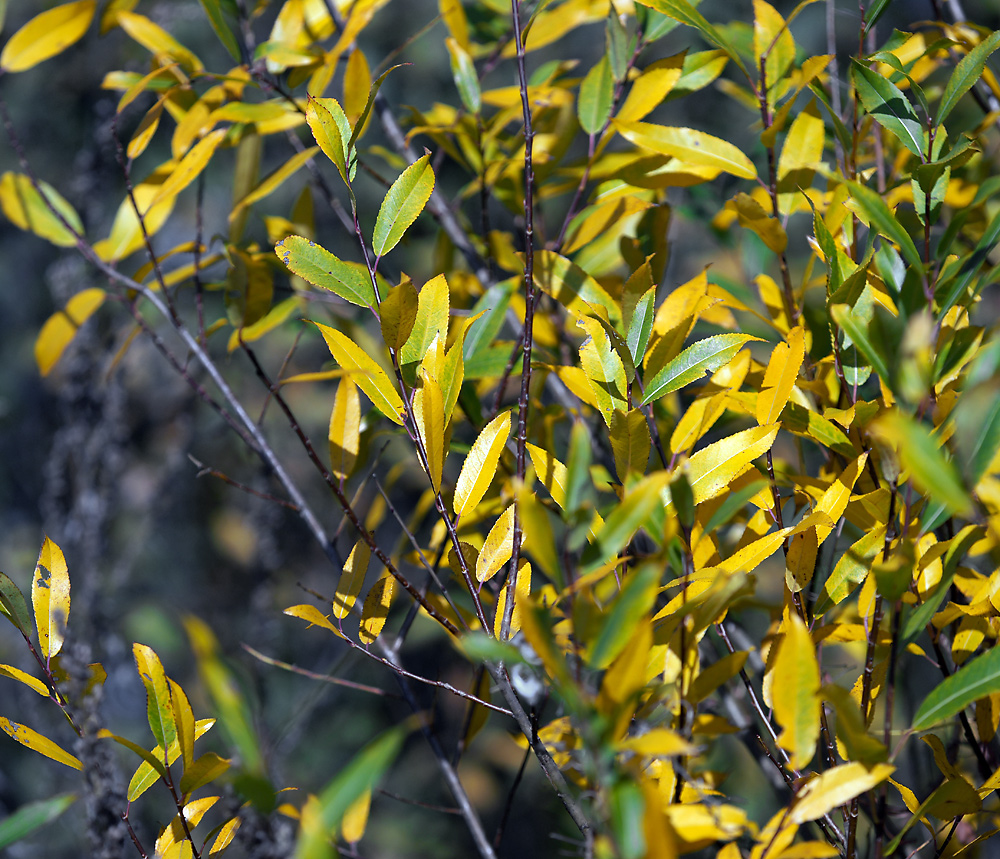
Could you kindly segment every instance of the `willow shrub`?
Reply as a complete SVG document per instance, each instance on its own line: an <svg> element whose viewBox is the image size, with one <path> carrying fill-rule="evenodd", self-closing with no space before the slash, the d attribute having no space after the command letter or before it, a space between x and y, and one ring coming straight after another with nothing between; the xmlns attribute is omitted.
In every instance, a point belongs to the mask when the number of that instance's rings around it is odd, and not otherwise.
<svg viewBox="0 0 1000 859"><path fill-rule="evenodd" d="M686 0L440 3L440 24L419 38L440 40L455 79L451 102L403 108L379 93L390 74L405 91L407 71L365 52L366 29L376 17L402 14L399 1L200 2L219 43L200 58L126 0L83 0L42 11L7 40L0 59L4 74L26 73L78 42L120 28L149 54L147 72L108 71L103 86L121 92L118 113L142 117L120 155L129 190L107 235L96 234L31 166L15 125L7 131L22 168L0 179L0 204L12 224L84 256L105 284L81 290L41 328L35 353L44 376L95 312L141 329L266 466L273 494L299 515L332 562L327 596L285 609L288 619L383 663L419 715L413 687L429 681L470 706L460 747L468 749L488 718L521 736L573 824L585 856L668 857L697 851L726 858L990 854L997 829L1000 591L1000 349L992 328L1000 202L996 165L999 85L988 64L1000 36L966 21L933 20L875 35L888 2L874 2L857 21L856 56L807 55L796 42L797 19L823 20L809 0L782 14L763 0L739 8L751 17L712 23ZM129 829L138 855L195 856L225 852L244 818L212 808L224 791L298 822L297 857L363 850L373 788L387 780L406 734L422 729L479 856L496 856L494 841L455 767L456 756L419 716L370 741L321 791L282 798L207 624L190 618L186 624L212 709L202 720L152 648L134 644L153 739L97 733L138 756L128 801L159 804L165 825L152 845ZM16 741L72 769L85 765L65 749L79 725L58 659L70 612L69 560L46 538L26 601L10 577L0 580L0 607L35 657L37 672L0 668L66 712L63 735L48 738L7 717L0 725ZM678 284L667 265L677 222L702 217L670 202L700 200L722 241L742 242L760 269L747 278L704 271ZM748 817L712 754L727 734L776 793L778 812L763 822ZM466 688L402 671L413 626L467 661ZM738 145L702 130L656 123L666 103L723 96ZM170 248L160 238L190 227L204 179L232 166L231 212ZM409 519L389 541L355 500L372 469ZM270 365L254 349L285 330L328 347L332 362ZM225 378L250 366L281 412L264 431ZM330 501L313 506L269 439L282 433L295 439ZM23 808L0 825L5 845L61 813L71 794ZM294 382L328 404L329 427L299 423L283 393ZM559 48L573 33L606 47L593 67L560 59ZM413 499L376 455L386 442L424 486ZM418 232L428 251L401 275L396 251ZM232 757L195 748L217 719ZM342 232L317 231L313 205L331 210ZM294 189L292 210L268 208L277 189ZM149 142L169 139L170 160L153 163ZM906 677L934 678L916 696ZM283 153L266 176L260 163Z"/></svg>

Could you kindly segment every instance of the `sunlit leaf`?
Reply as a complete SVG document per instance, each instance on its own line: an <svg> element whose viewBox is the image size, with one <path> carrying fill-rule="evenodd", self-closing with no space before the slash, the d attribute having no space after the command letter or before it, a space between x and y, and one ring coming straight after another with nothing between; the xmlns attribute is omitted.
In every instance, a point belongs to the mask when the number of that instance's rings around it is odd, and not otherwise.
<svg viewBox="0 0 1000 859"><path fill-rule="evenodd" d="M794 823L803 823L820 818L825 814L883 782L896 769L888 764L878 764L869 768L860 763L846 763L827 770L806 784L798 796L789 816Z"/></svg>
<svg viewBox="0 0 1000 859"><path fill-rule="evenodd" d="M80 0L46 10L33 17L10 38L0 54L0 69L7 72L18 72L26 70L60 53L83 37L88 29L96 11L96 0Z"/></svg>
<svg viewBox="0 0 1000 859"><path fill-rule="evenodd" d="M651 152L674 157L685 164L713 168L743 178L753 180L757 178L757 171L752 161L736 146L726 141L695 129L687 128L668 127L639 122L623 122L612 120L614 126L621 135L634 144Z"/></svg>
<svg viewBox="0 0 1000 859"><path fill-rule="evenodd" d="M36 363L42 376L46 376L59 360L67 347L78 331L91 315L103 304L106 294L104 290L96 287L92 287L80 291L69 300L63 310L58 311L46 320L41 329L35 342L35 355Z"/></svg>
<svg viewBox="0 0 1000 859"><path fill-rule="evenodd" d="M492 578L512 557L513 547L514 505L512 503L501 515L494 524L487 536L482 548L476 560L476 579L480 582L485 582Z"/></svg>
<svg viewBox="0 0 1000 859"><path fill-rule="evenodd" d="M666 364L645 386L645 393L641 405L645 405L678 390L727 364L746 343L761 339L745 334L723 334L709 337L694 343Z"/></svg>
<svg viewBox="0 0 1000 859"><path fill-rule="evenodd" d="M385 624L397 584L396 580L390 573L386 572L374 584L366 597L362 610L359 631L359 640L365 645L369 645L379 637Z"/></svg>
<svg viewBox="0 0 1000 859"><path fill-rule="evenodd" d="M168 747L177 741L177 724L170 687L160 659L150 647L136 642L133 646L133 653L139 674L146 689L147 699L147 716L152 733L161 747Z"/></svg>
<svg viewBox="0 0 1000 859"><path fill-rule="evenodd" d="M70 581L66 561L62 550L46 536L41 548L33 577L31 595L41 655L47 660L57 655L61 649L65 639L70 608Z"/></svg>
<svg viewBox="0 0 1000 859"><path fill-rule="evenodd" d="M806 767L814 755L820 732L820 717L821 705L818 695L820 687L820 671L811 637L804 624L797 614L791 614L782 627L784 634L774 663L772 678L772 698L775 718L783 730L778 739L779 744L790 753L790 765L797 770Z"/></svg>
<svg viewBox="0 0 1000 859"><path fill-rule="evenodd" d="M358 540L348 557L337 585L335 595L333 599L333 616L339 620L347 616L353 607L360 592L364 582L371 555L370 548L364 540Z"/></svg>
<svg viewBox="0 0 1000 859"><path fill-rule="evenodd" d="M856 90L865 109L876 121L890 132L908 149L920 159L924 156L923 147L924 127L906 96L892 81L873 70L863 63L852 59L851 76Z"/></svg>
<svg viewBox="0 0 1000 859"><path fill-rule="evenodd" d="M484 496L496 475L498 463L509 436L511 421L510 411L504 411L498 415L480 432L465 459L456 485L453 506L456 517L472 513Z"/></svg>
<svg viewBox="0 0 1000 859"><path fill-rule="evenodd" d="M372 247L377 259L392 250L419 215L429 199L434 188L435 176L429 162L430 156L424 155L404 170L387 192L380 207L373 234Z"/></svg>
<svg viewBox="0 0 1000 859"><path fill-rule="evenodd" d="M778 420L794 388L805 356L804 329L797 326L788 333L787 342L780 343L774 347L764 377L761 390L757 397L756 410L756 418L760 425L771 424Z"/></svg>
<svg viewBox="0 0 1000 859"><path fill-rule="evenodd" d="M0 716L0 730L2 730L19 743L49 758L72 768L79 770L83 770L83 765L79 759L65 751L52 741L24 725L12 721Z"/></svg>
<svg viewBox="0 0 1000 859"><path fill-rule="evenodd" d="M778 425L766 425L737 433L698 451L689 459L687 475L697 504L716 496L736 477L743 473L754 459L766 452L772 445L779 429Z"/></svg>

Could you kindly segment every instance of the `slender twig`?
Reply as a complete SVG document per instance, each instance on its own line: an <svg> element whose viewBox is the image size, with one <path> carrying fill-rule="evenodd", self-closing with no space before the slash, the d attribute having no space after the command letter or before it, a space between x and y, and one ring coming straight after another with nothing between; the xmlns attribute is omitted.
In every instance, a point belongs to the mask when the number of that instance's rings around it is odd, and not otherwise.
<svg viewBox="0 0 1000 859"><path fill-rule="evenodd" d="M333 676L329 674L322 674L267 656L246 643L242 643L242 648L255 658L264 663L311 679L383 697L399 698L399 696L379 688Z"/></svg>

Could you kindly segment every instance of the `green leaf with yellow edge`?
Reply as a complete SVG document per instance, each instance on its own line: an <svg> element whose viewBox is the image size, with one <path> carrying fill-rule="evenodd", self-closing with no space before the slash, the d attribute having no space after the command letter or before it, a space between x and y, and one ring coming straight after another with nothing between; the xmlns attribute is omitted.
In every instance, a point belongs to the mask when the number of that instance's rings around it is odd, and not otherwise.
<svg viewBox="0 0 1000 859"><path fill-rule="evenodd" d="M915 731L927 730L955 716L975 701L1000 691L1000 648L994 647L984 654L968 662L952 675L940 683L923 701L913 718L911 729Z"/></svg>
<svg viewBox="0 0 1000 859"><path fill-rule="evenodd" d="M619 133L633 144L654 153L674 157L684 164L715 169L746 179L754 180L759 177L753 162L735 145L696 129L664 126L640 122L622 122L612 119L612 124Z"/></svg>
<svg viewBox="0 0 1000 859"><path fill-rule="evenodd" d="M783 730L777 741L790 754L789 763L793 769L804 769L812 759L820 733L821 702L819 698L820 672L811 635L798 615L793 613L788 616L783 626L784 636L780 644L772 671L772 704L776 720Z"/></svg>
<svg viewBox="0 0 1000 859"><path fill-rule="evenodd" d="M6 616L17 629L26 637L30 636L32 629L32 619L25 598L14 582L5 574L0 571L0 613Z"/></svg>
<svg viewBox="0 0 1000 859"><path fill-rule="evenodd" d="M885 525L865 534L850 547L839 560L824 585L822 596L815 609L814 613L818 618L831 607L840 603L864 580L870 570L876 556L883 548L885 540Z"/></svg>
<svg viewBox="0 0 1000 859"><path fill-rule="evenodd" d="M384 370L360 347L340 331L314 322L322 334L334 359L345 370L353 374L354 381L382 413L399 425L403 426L404 404Z"/></svg>
<svg viewBox="0 0 1000 859"><path fill-rule="evenodd" d="M750 341L759 341L760 338L744 334L723 334L709 337L693 343L670 361L646 383L644 397L641 405L646 405L651 402L676 391L700 379L705 375L714 372L726 364Z"/></svg>
<svg viewBox="0 0 1000 859"><path fill-rule="evenodd" d="M875 191L855 181L840 179L839 181L846 186L850 193L849 203L872 229L899 245L903 255L909 264L918 270L923 270L923 264L919 253L910 235L897 219L881 195Z"/></svg>
<svg viewBox="0 0 1000 859"><path fill-rule="evenodd" d="M375 293L371 278L362 266L343 261L319 245L303 237L292 235L275 244L275 253L287 268L313 285L329 290L352 304L362 307L376 306Z"/></svg>
<svg viewBox="0 0 1000 859"><path fill-rule="evenodd" d="M684 24L695 28L710 42L722 50L736 63L747 78L751 77L739 54L719 30L712 25L688 0L639 0L643 5L648 6Z"/></svg>
<svg viewBox="0 0 1000 859"><path fill-rule="evenodd" d="M695 503L699 504L717 495L734 479L745 471L753 460L771 448L779 428L777 423L742 431L712 444L695 453L688 461L688 479L694 494Z"/></svg>
<svg viewBox="0 0 1000 859"><path fill-rule="evenodd" d="M192 708L186 694L180 685L168 677L171 700L177 728L177 742L181 750L183 761L183 766L185 770L194 762L194 747L196 724Z"/></svg>
<svg viewBox="0 0 1000 859"><path fill-rule="evenodd" d="M383 339L387 347L395 351L400 351L412 332L417 315L419 303L418 293L410 280L405 278L398 286L393 288L382 300L379 306L380 325Z"/></svg>
<svg viewBox="0 0 1000 859"><path fill-rule="evenodd" d="M413 400L413 408L420 440L426 456L426 463L432 487L436 494L440 491L444 460L447 454L445 432L444 402L440 386L435 378L423 374L422 386L416 390Z"/></svg>
<svg viewBox="0 0 1000 859"><path fill-rule="evenodd" d="M726 208L736 212L740 226L750 230L756 234L773 253L780 254L786 250L788 239L784 228L779 220L764 210L760 203L748 194L741 192L726 203Z"/></svg>
<svg viewBox="0 0 1000 859"><path fill-rule="evenodd" d="M580 364L592 389L602 417L609 427L615 410L627 411L628 386L625 368L619 354L613 347L607 334L595 320L581 320L581 326L585 322L590 322L586 329L591 337L579 348Z"/></svg>
<svg viewBox="0 0 1000 859"><path fill-rule="evenodd" d="M969 91L982 77L986 62L990 55L1000 48L1000 30L988 36L958 62L947 84L937 109L936 122L941 125L965 93Z"/></svg>
<svg viewBox="0 0 1000 859"><path fill-rule="evenodd" d="M424 358L436 337L440 337L443 344L448 336L450 306L449 286L444 274L439 274L425 283L419 292L417 313L411 331L398 356L401 372L407 382L413 384L416 380L417 368Z"/></svg>
<svg viewBox="0 0 1000 859"><path fill-rule="evenodd" d="M45 182L38 181L38 190L27 175L7 171L0 178L0 208L11 223L25 231L32 232L60 247L74 247L77 241L76 235L83 235L83 225L76 211L57 191ZM63 224L63 219L69 227Z"/></svg>
<svg viewBox="0 0 1000 859"><path fill-rule="evenodd" d="M367 543L363 540L358 540L348 557L338 583L333 601L333 616L340 621L349 614L354 605L362 587L371 557L371 551Z"/></svg>
<svg viewBox="0 0 1000 859"><path fill-rule="evenodd" d="M360 403L357 387L351 377L347 375L340 380L335 397L328 430L328 439L332 474L340 481L346 480L352 472L357 459L360 447L360 424L361 420Z"/></svg>
<svg viewBox="0 0 1000 859"><path fill-rule="evenodd" d="M23 839L38 829L46 826L60 816L78 797L74 794L61 794L48 799L22 805L0 822L0 851Z"/></svg>
<svg viewBox="0 0 1000 859"><path fill-rule="evenodd" d="M776 345L772 352L756 402L756 419L760 425L771 424L778 420L795 386L805 356L804 333L803 327L795 327L789 333L786 341Z"/></svg>
<svg viewBox="0 0 1000 859"><path fill-rule="evenodd" d="M621 310L618 304L598 282L574 262L552 251L540 250L534 253L533 277L535 286L556 300L576 316L586 316L593 313L592 305L603 307L607 312L610 323L617 326L621 321Z"/></svg>
<svg viewBox="0 0 1000 859"><path fill-rule="evenodd" d="M919 158L923 159L924 126L905 94L888 79L858 60L852 58L851 79L865 110L878 123L892 134L911 152Z"/></svg>
<svg viewBox="0 0 1000 859"><path fill-rule="evenodd" d="M387 192L380 207L373 234L372 245L376 258L380 258L393 249L424 208L434 189L435 179L429 155L423 155L403 171Z"/></svg>
<svg viewBox="0 0 1000 859"><path fill-rule="evenodd" d="M605 53L598 62L587 74L581 83L578 100L577 113L581 128L589 135L597 134L608 120L612 108L615 82L612 76L608 57Z"/></svg>
<svg viewBox="0 0 1000 859"><path fill-rule="evenodd" d="M65 751L55 743L26 726L0 716L0 729L18 742L44 756L77 770L83 770L83 765L79 759Z"/></svg>
<svg viewBox="0 0 1000 859"><path fill-rule="evenodd" d="M7 72L20 72L31 68L40 63L57 55L81 39L86 33L93 19L96 8L96 0L80 0L76 2L67 3L42 12L31 19L10 38L0 54L0 70Z"/></svg>
<svg viewBox="0 0 1000 859"><path fill-rule="evenodd" d="M505 411L498 415L480 432L465 459L455 489L453 507L456 518L472 513L484 496L496 475L499 460L509 437L511 422L511 412Z"/></svg>
<svg viewBox="0 0 1000 859"><path fill-rule="evenodd" d="M476 579L481 583L489 580L512 558L513 549L514 505L512 504L504 510L488 534L476 560Z"/></svg>
<svg viewBox="0 0 1000 859"><path fill-rule="evenodd" d="M352 132L350 123L344 111L335 98L314 98L310 97L306 106L306 119L314 138L321 149L334 164L346 185L350 186L350 181L353 177L353 170L349 170L349 158L348 145Z"/></svg>
<svg viewBox="0 0 1000 859"><path fill-rule="evenodd" d="M892 765L879 763L870 768L860 763L855 762L839 765L827 770L806 784L798 795L789 815L792 822L798 824L818 819L822 816L882 783L896 769Z"/></svg>
<svg viewBox="0 0 1000 859"><path fill-rule="evenodd" d="M159 658L151 648L136 642L133 646L133 653L139 675L146 689L147 697L147 716L152 733L161 747L168 747L177 741L177 726L169 682Z"/></svg>
<svg viewBox="0 0 1000 859"><path fill-rule="evenodd" d="M639 620L651 611L659 589L660 569L656 564L647 564L629 573L622 585L622 589L605 615L587 650L586 661L595 670L604 670L625 649Z"/></svg>
<svg viewBox="0 0 1000 859"><path fill-rule="evenodd" d="M62 550L46 536L40 551L32 581L32 602L41 655L47 660L57 655L61 649L65 639L70 607L70 582L67 565Z"/></svg>
<svg viewBox="0 0 1000 859"><path fill-rule="evenodd" d="M334 853L329 841L331 833L336 831L348 810L366 791L370 791L398 757L406 733L404 728L400 726L385 732L359 752L347 766L342 769L317 797L311 797L303 807L300 819L300 829L294 855L295 859L331 859Z"/></svg>
<svg viewBox="0 0 1000 859"><path fill-rule="evenodd" d="M397 584L396 579L386 571L374 584L366 597L362 610L359 628L359 640L367 647L379 637L386 621Z"/></svg>
<svg viewBox="0 0 1000 859"><path fill-rule="evenodd" d="M44 323L35 342L34 348L36 363L42 376L47 376L59 359L80 328L103 303L106 296L104 289L93 287L77 292L67 303L64 309L56 312Z"/></svg>
<svg viewBox="0 0 1000 859"><path fill-rule="evenodd" d="M644 525L655 508L664 504L662 494L668 485L670 474L663 470L645 477L627 492L621 503L615 506L594 539L584 551L581 561L585 573L595 570L614 557L628 544L638 529Z"/></svg>
<svg viewBox="0 0 1000 859"><path fill-rule="evenodd" d="M200 0L201 4L205 11L211 25L216 34L234 61L241 62L241 57L239 46L233 33L223 17L219 0Z"/></svg>
<svg viewBox="0 0 1000 859"><path fill-rule="evenodd" d="M896 409L879 418L872 426L872 430L885 442L895 449L902 467L909 472L909 478L916 488L931 499L944 505L950 513L965 515L972 511L972 503L964 487L954 462L943 453L940 444L923 425Z"/></svg>

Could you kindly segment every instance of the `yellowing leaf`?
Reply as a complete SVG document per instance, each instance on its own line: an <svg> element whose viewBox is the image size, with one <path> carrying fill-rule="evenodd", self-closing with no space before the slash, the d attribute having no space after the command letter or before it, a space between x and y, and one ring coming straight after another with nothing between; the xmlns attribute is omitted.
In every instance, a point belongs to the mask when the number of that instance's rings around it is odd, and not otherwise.
<svg viewBox="0 0 1000 859"><path fill-rule="evenodd" d="M146 689L147 697L147 718L152 732L160 748L167 748L176 743L178 738L176 718L168 680L159 657L151 648L136 642L133 646L133 653L139 675Z"/></svg>
<svg viewBox="0 0 1000 859"><path fill-rule="evenodd" d="M696 751L693 746L677 733L665 728L655 728L638 737L628 738L620 744L622 748L627 749L641 756L648 757L661 757L692 754Z"/></svg>
<svg viewBox="0 0 1000 859"><path fill-rule="evenodd" d="M10 38L0 54L0 69L7 72L18 72L26 70L58 54L82 38L89 27L95 13L96 0L81 0L58 6L40 13L31 19Z"/></svg>
<svg viewBox="0 0 1000 859"><path fill-rule="evenodd" d="M786 136L779 159L777 172L779 183L786 178L794 179L797 172L804 171L812 171L822 162L825 140L825 126L813 101L803 110L798 113ZM804 187L806 183L798 182Z"/></svg>
<svg viewBox="0 0 1000 859"><path fill-rule="evenodd" d="M0 676L4 676L18 681L29 687L38 694L47 698L50 693L48 687L39 679L13 666L5 664L0 664Z"/></svg>
<svg viewBox="0 0 1000 859"><path fill-rule="evenodd" d="M397 352L402 348L413 329L416 320L419 304L419 296L411 281L407 279L391 290L382 300L379 306L380 325L383 339L387 347Z"/></svg>
<svg viewBox="0 0 1000 859"><path fill-rule="evenodd" d="M364 834L369 816L371 801L371 788L361 794L345 811L341 824L341 833L345 841L351 844L355 844L360 841Z"/></svg>
<svg viewBox="0 0 1000 859"><path fill-rule="evenodd" d="M802 620L795 614L791 614L783 626L784 634L774 664L771 691L775 718L784 729L777 742L790 753L790 765L795 769L804 769L813 757L820 732L820 674L812 639Z"/></svg>
<svg viewBox="0 0 1000 859"><path fill-rule="evenodd" d="M28 176L7 171L0 178L0 207L7 218L20 229L32 232L58 246L65 247L74 247L78 239L74 234L82 235L83 227L79 217L71 205L47 183L39 182L37 191ZM55 212L59 213L71 229L65 226Z"/></svg>
<svg viewBox="0 0 1000 859"><path fill-rule="evenodd" d="M787 342L778 344L773 351L764 376L763 385L756 402L756 418L760 425L775 423L786 405L794 387L805 356L804 331L800 326L789 331Z"/></svg>
<svg viewBox="0 0 1000 859"><path fill-rule="evenodd" d="M286 180L296 172L316 154L318 147L311 147L291 156L286 162L262 179L254 189L241 198L228 215L231 224L235 222L244 212L247 207L269 195L285 184Z"/></svg>
<svg viewBox="0 0 1000 859"><path fill-rule="evenodd" d="M511 415L509 411L505 411L494 418L480 433L473 444L463 464L456 486L453 506L456 517L460 517L468 513L472 513L484 496L496 474L498 464L509 435L511 422Z"/></svg>
<svg viewBox="0 0 1000 859"><path fill-rule="evenodd" d="M363 52L359 48L355 48L348 58L344 72L343 87L344 94L343 109L349 121L352 125L358 121L365 109L372 82L370 68Z"/></svg>
<svg viewBox="0 0 1000 859"><path fill-rule="evenodd" d="M355 384L350 376L344 376L339 383L330 420L328 435L332 473L340 480L345 480L350 476L357 458L360 444L360 401Z"/></svg>
<svg viewBox="0 0 1000 859"><path fill-rule="evenodd" d="M332 292L349 302L360 307L374 306L376 302L374 289L370 275L363 266L341 260L332 253L311 240L291 234L275 245L275 253L289 270L314 285Z"/></svg>
<svg viewBox="0 0 1000 859"><path fill-rule="evenodd" d="M377 217L372 240L372 248L378 259L393 249L424 208L434 189L435 177L429 162L430 155L424 155L404 170L390 188L384 198Z"/></svg>
<svg viewBox="0 0 1000 859"><path fill-rule="evenodd" d="M43 325L34 346L36 363L42 376L46 376L57 362L79 329L104 301L105 293L102 289L94 287L80 291L70 299L64 309L53 314Z"/></svg>
<svg viewBox="0 0 1000 859"><path fill-rule="evenodd" d="M418 431L426 456L426 462L432 487L436 493L440 492L443 465L446 454L445 441L444 408L442 392L436 379L424 374L423 383L414 396L413 407Z"/></svg>
<svg viewBox="0 0 1000 859"><path fill-rule="evenodd" d="M814 611L817 616L822 614L832 605L839 604L852 592L854 588L866 578L876 555L883 547L885 539L885 525L867 533L854 543L838 561L823 587L823 597Z"/></svg>
<svg viewBox="0 0 1000 859"><path fill-rule="evenodd" d="M283 613L289 616L296 617L305 621L311 626L319 626L343 638L344 634L338 627L333 625L328 616L322 613L316 606L309 604L301 604L284 609Z"/></svg>
<svg viewBox="0 0 1000 859"><path fill-rule="evenodd" d="M628 411L626 373L621 357L613 347L606 332L600 327L599 323L587 326L590 337L580 348L580 364L590 384L601 415L607 425L611 425L612 416L616 410Z"/></svg>
<svg viewBox="0 0 1000 859"><path fill-rule="evenodd" d="M508 637L512 637L521 629L522 606L526 605L530 596L531 584L531 564L522 558L519 563L516 584L514 605ZM498 595L494 623L494 637L501 639L501 630L505 609L508 588L504 585L500 590Z"/></svg>
<svg viewBox="0 0 1000 859"><path fill-rule="evenodd" d="M84 769L81 761L74 756L65 751L52 741L24 725L15 722L0 716L0 730L2 730L15 740L28 748L67 766L79 770Z"/></svg>
<svg viewBox="0 0 1000 859"><path fill-rule="evenodd" d="M370 560L371 553L368 544L363 540L358 540L348 557L338 583L333 601L333 616L339 620L347 616L354 605L362 587Z"/></svg>
<svg viewBox="0 0 1000 859"><path fill-rule="evenodd" d="M419 293L417 314L410 333L399 354L400 367L405 380L411 383L415 381L417 368L423 360L436 337L440 337L443 344L448 334L450 304L449 295L449 286L445 276L441 273L424 284ZM448 380L438 379L442 383Z"/></svg>
<svg viewBox="0 0 1000 859"><path fill-rule="evenodd" d="M651 444L651 439L645 415L640 409L633 409L626 414L619 410L613 412L609 434L613 452L616 470L623 484L630 471L644 476L648 462Z"/></svg>
<svg viewBox="0 0 1000 859"><path fill-rule="evenodd" d="M156 56L163 56L177 61L189 72L200 72L204 70L204 66L198 58L165 30L144 16L122 10L118 15L117 22L129 36Z"/></svg>
<svg viewBox="0 0 1000 859"><path fill-rule="evenodd" d="M490 531L476 560L476 578L481 583L489 580L511 559L513 552L514 505L512 503L501 515Z"/></svg>
<svg viewBox="0 0 1000 859"><path fill-rule="evenodd" d="M830 769L808 782L800 793L789 816L793 822L799 824L820 818L825 814L883 782L896 769L888 764L877 764L870 769L859 763L847 763Z"/></svg>
<svg viewBox="0 0 1000 859"><path fill-rule="evenodd" d="M438 0L439 11L451 36L464 50L468 51L470 47L470 39L467 18L461 0Z"/></svg>
<svg viewBox="0 0 1000 859"><path fill-rule="evenodd" d="M208 134L192 147L188 152L177 164L144 211L144 215L160 202L174 198L192 182L203 171L228 132L224 129L217 129Z"/></svg>
<svg viewBox="0 0 1000 859"><path fill-rule="evenodd" d="M47 660L57 655L61 649L64 641L70 608L70 582L67 565L62 550L46 536L41 549L33 577L31 594L41 655Z"/></svg>
<svg viewBox="0 0 1000 859"><path fill-rule="evenodd" d="M767 87L770 91L782 80L789 70L795 58L795 42L784 20L774 7L762 0L754 0L754 42L755 68L760 69L763 60Z"/></svg>
<svg viewBox="0 0 1000 859"><path fill-rule="evenodd" d="M760 203L748 194L742 192L726 203L726 208L734 210L741 226L754 232L773 253L781 254L786 250L788 238L785 230L780 221L762 207Z"/></svg>
<svg viewBox="0 0 1000 859"><path fill-rule="evenodd" d="M367 646L376 640L384 627L397 584L396 579L387 572L372 586L365 600L362 613L359 630L359 640Z"/></svg>
<svg viewBox="0 0 1000 859"><path fill-rule="evenodd" d="M354 378L357 384L379 410L397 424L403 425L404 404L385 371L352 340L340 331L321 324L315 323L320 330L333 357L344 370L355 374Z"/></svg>
<svg viewBox="0 0 1000 859"><path fill-rule="evenodd" d="M851 497L851 493L859 475L866 464L868 453L864 452L844 470L824 493L817 504L816 511L826 513L835 524L843 514ZM822 545L834 528L821 525L816 528L818 544Z"/></svg>
<svg viewBox="0 0 1000 859"><path fill-rule="evenodd" d="M752 460L766 452L771 447L779 429L778 425L772 424L743 431L710 445L694 454L688 462L688 478L697 504L716 496L736 477L743 473L749 466Z"/></svg>
<svg viewBox="0 0 1000 859"><path fill-rule="evenodd" d="M352 133L351 125L343 109L335 98L309 98L306 108L306 118L314 138L324 153L333 162L345 183L349 185L350 171L348 146Z"/></svg>
<svg viewBox="0 0 1000 859"><path fill-rule="evenodd" d="M612 120L614 126L621 135L634 144L655 153L671 156L686 164L714 168L745 179L757 179L757 171L752 161L737 147L732 144L701 131L688 128L667 127L643 122L621 122Z"/></svg>
<svg viewBox="0 0 1000 859"><path fill-rule="evenodd" d="M790 541L786 555L786 585L791 593L798 593L810 582L815 571L818 547L817 527L810 527L795 535Z"/></svg>
<svg viewBox="0 0 1000 859"><path fill-rule="evenodd" d="M660 104L673 88L682 74L682 54L652 63L647 67L632 84L627 97L617 113L617 119L622 122L635 122L641 120Z"/></svg>

